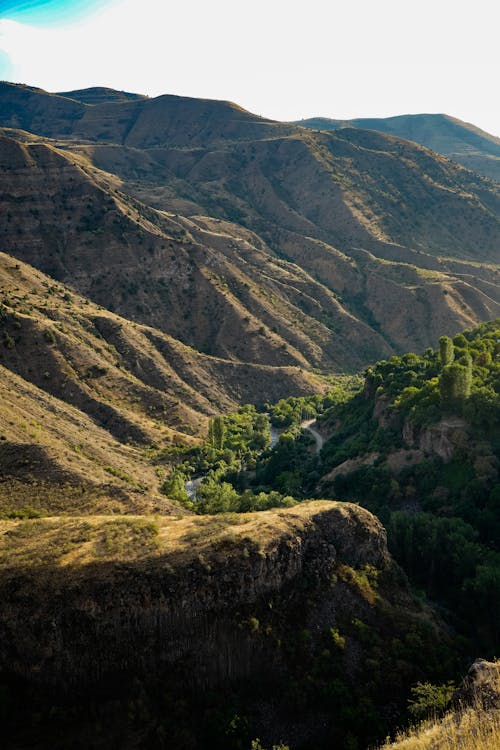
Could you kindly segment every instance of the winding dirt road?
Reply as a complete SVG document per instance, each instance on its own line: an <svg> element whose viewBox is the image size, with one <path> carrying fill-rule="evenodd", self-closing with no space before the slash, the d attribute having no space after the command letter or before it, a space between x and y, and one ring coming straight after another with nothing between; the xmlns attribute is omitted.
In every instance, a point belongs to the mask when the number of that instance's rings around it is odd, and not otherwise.
<svg viewBox="0 0 500 750"><path fill-rule="evenodd" d="M309 419L311 420L306 420L301 423L301 428L308 431L313 437L316 443L316 447L315 451L318 455L322 448L324 443L324 437L311 426L317 421L314 419Z"/></svg>

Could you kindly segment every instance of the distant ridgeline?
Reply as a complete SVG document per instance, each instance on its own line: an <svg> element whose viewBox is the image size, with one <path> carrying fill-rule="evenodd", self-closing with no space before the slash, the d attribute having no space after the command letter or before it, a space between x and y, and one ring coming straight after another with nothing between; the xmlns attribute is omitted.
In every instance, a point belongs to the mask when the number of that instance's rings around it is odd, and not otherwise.
<svg viewBox="0 0 500 750"><path fill-rule="evenodd" d="M304 372L357 372L373 361L433 345L444 331L454 334L500 315L500 185L436 153L439 143L432 141L433 152L409 140L414 130L388 134L360 127L343 127L329 132L263 119L231 103L167 95L154 98L99 87L53 94L27 86L0 83L1 249L123 318L151 327L204 354L244 364L300 368ZM483 137L489 163L497 165L500 145ZM465 149L478 134L459 126L458 141ZM263 382L267 369L244 379L250 385ZM258 400L246 387L240 403ZM291 388L286 395L305 395ZM457 126L446 119L446 131Z"/></svg>

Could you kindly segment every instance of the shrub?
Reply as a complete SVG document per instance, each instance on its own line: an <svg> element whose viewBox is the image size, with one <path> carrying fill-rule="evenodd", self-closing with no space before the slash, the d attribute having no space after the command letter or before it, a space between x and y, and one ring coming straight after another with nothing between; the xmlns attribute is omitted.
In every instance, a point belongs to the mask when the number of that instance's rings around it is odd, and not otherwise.
<svg viewBox="0 0 500 750"><path fill-rule="evenodd" d="M441 714L446 709L450 702L454 691L454 683L450 681L441 685L435 685L429 682L418 682L411 690L413 697L408 703L408 710L414 717L420 719Z"/></svg>

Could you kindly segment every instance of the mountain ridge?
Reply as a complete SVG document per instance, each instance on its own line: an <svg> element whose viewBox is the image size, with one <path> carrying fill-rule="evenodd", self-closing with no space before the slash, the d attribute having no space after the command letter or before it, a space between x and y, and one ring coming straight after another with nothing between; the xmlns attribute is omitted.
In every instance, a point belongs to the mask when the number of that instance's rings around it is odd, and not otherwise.
<svg viewBox="0 0 500 750"><path fill-rule="evenodd" d="M253 362L354 370L385 354L431 345L441 330L458 330L497 315L500 295L496 281L500 225L500 191L488 182L421 147L368 131L345 130L340 134L316 134L301 128L258 118L228 103L189 101L189 113L177 97L91 106L9 85L2 90L10 104L1 110L4 135L29 150L31 162L18 170L4 158L5 179L10 186L3 206L12 219L4 225L5 249L93 297L99 304L112 304L118 313L163 330L185 343L218 356ZM66 219L61 225L46 198L26 212L35 183L26 180L26 168L35 180L52 187ZM38 150L45 144L50 150L50 176ZM236 323L249 334L235 343L232 332ZM113 141L116 116L110 119L110 112L124 113ZM214 132L207 123L205 106L211 107ZM103 282L106 273L115 280L105 293ZM122 145L125 131L136 145ZM38 246L28 246L27 227ZM74 111L93 113L87 121ZM102 274L96 274L98 260L104 263ZM78 190L89 208L83 211ZM140 119L131 113L142 107ZM63 179L64 198L57 184ZM184 279L180 289L174 279Z"/></svg>
<svg viewBox="0 0 500 750"><path fill-rule="evenodd" d="M336 130L350 127L377 131L414 141L448 157L468 168L500 183L500 138L491 134L472 124L446 114L422 114L399 115L385 118L356 118L349 120L342 120L318 117L294 122L302 127L323 130Z"/></svg>

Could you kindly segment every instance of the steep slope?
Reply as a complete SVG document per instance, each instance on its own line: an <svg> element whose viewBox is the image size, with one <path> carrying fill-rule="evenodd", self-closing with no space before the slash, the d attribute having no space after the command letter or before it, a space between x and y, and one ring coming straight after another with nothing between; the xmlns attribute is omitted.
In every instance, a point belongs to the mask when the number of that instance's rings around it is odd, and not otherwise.
<svg viewBox="0 0 500 750"><path fill-rule="evenodd" d="M464 166L500 183L500 139L470 124L444 114L417 114L383 118L361 118L349 120L338 120L319 117L299 121L295 124L308 128L327 131L350 127L374 130L416 142L446 156Z"/></svg>
<svg viewBox="0 0 500 750"><path fill-rule="evenodd" d="M5 131L30 153L41 148L40 139L49 137L51 159L58 157L75 166L73 193L66 177L64 193L70 212L56 191L61 172L47 175L45 164L31 184L21 166L8 168L10 227L5 227L9 251L76 286L98 302L165 331L188 344L217 355L252 362L352 369L391 352L428 346L444 326L452 332L498 314L500 299L497 278L500 235L500 191L496 186L421 147L374 132L346 129L329 134L261 119L229 103L172 97L90 105L12 85L0 86L1 125L35 131L37 137L15 130ZM37 181L55 185L36 222L25 216ZM95 191L90 208L76 207L82 176L87 182L83 194ZM44 236L35 253L22 236L30 222L30 236ZM129 282L116 261L125 253ZM94 277L98 254L103 273ZM65 215L62 237L58 216ZM235 341L237 327L246 333ZM56 252L54 234L60 236Z"/></svg>
<svg viewBox="0 0 500 750"><path fill-rule="evenodd" d="M255 470L266 491L276 488L292 455L295 487L308 489L302 495L337 498L359 503L378 515L388 530L389 548L414 584L447 607L454 627L474 642L474 652L493 658L500 645L499 619L500 585L500 318L454 338L442 337L439 351L428 349L422 357L411 353L374 364L366 372L364 389L326 410L318 418L319 429L325 439L319 458L306 452L287 453L284 445L281 454Z"/></svg>
<svg viewBox="0 0 500 750"><path fill-rule="evenodd" d="M124 513L145 513L178 514L182 511L158 492L158 477L144 450L120 441L81 411L54 397L0 365L0 516L18 518L59 514Z"/></svg>
<svg viewBox="0 0 500 750"><path fill-rule="evenodd" d="M288 510L198 518L100 517L0 522L0 683L5 702L17 698L4 720L4 747L43 748L81 747L174 748L247 747L256 735L269 745L287 737L294 749L348 747L354 735L366 742L384 735L387 724L374 713L395 716L412 679L436 674L435 669L402 641L410 634L444 662L450 641L431 612L413 600L389 557L382 526L362 508L339 503L312 502ZM385 652L385 670L377 665L381 643L397 640L399 649ZM393 668L396 678L388 685L386 669ZM342 713L342 704L348 696L350 713Z"/></svg>
<svg viewBox="0 0 500 750"><path fill-rule="evenodd" d="M390 351L380 335L343 308L332 291L299 268L275 257L256 235L231 223L194 217L189 219L154 211L116 190L116 179L94 170L50 146L39 144L28 146L4 137L0 142L0 161L5 167L5 190L1 198L5 219L1 226L4 249L72 286L95 301L123 315L154 326L199 349L218 356L267 365L325 365L356 367L377 350Z"/></svg>
<svg viewBox="0 0 500 750"><path fill-rule="evenodd" d="M160 331L131 322L99 307L43 274L5 254L0 254L0 406L1 428L0 461L0 507L2 514L28 507L42 512L114 508L126 512L155 508L161 512L170 505L157 495L161 481L147 457L146 446L196 442L196 437L205 434L208 417L250 401L275 400L291 391L301 393L324 388L320 380L297 369L240 364L198 353Z"/></svg>

